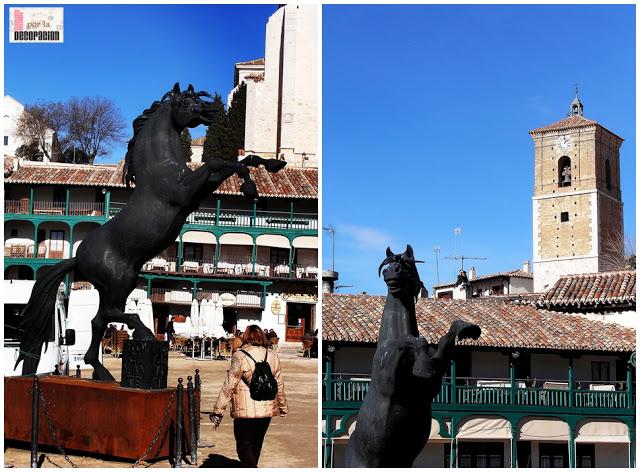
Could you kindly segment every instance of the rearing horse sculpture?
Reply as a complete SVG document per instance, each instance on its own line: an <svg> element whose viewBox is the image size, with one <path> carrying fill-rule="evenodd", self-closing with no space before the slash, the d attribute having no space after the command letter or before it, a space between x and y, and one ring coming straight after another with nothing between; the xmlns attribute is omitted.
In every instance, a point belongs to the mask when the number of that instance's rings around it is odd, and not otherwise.
<svg viewBox="0 0 640 472"><path fill-rule="evenodd" d="M108 323L115 322L126 323L133 332L134 339L154 339L154 335L140 320L137 314L123 312L127 297L136 286L139 273L144 263L159 253L175 241L189 214L198 208L201 202L234 173L244 179L240 189L246 197L257 198L257 189L250 176L248 167L264 165L268 172L277 172L287 164L283 161L249 156L238 162L227 162L220 159L209 159L194 172L187 166L180 142L180 133L187 127L210 124L216 111L212 102L202 99L211 96L205 92L195 92L191 85L182 93L177 82L172 89L133 122L134 134L128 145L123 178L128 187L134 181L135 187L125 208L112 219L89 234L78 247L76 256L59 263L48 269L36 281L29 301L23 312L20 352L16 365L24 359L22 374L35 374L43 346L47 339L57 291L65 275L74 270L76 280L90 281L99 292L100 298L98 313L91 322L92 339L84 360L94 368L94 379L113 381L113 377L99 361L99 347Z"/></svg>
<svg viewBox="0 0 640 472"><path fill-rule="evenodd" d="M416 299L423 285L419 277L414 256L412 247L408 245L404 254L394 254L388 247L385 259L380 266L379 271L386 265L383 275L388 288L388 292L372 367L370 386L359 412L355 429L348 443L346 462L346 467L410 467L424 447L429 436L431 424L431 403L440 391L443 376L447 371L452 357L456 339L479 338L481 331L477 325L458 320L453 322L447 334L441 338L436 349L429 346L424 338L419 336L415 310Z"/></svg>

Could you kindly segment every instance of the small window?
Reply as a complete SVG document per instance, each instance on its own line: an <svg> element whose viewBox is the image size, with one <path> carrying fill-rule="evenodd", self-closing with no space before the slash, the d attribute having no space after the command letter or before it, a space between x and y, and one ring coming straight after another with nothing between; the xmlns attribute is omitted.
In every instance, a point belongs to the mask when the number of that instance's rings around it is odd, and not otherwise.
<svg viewBox="0 0 640 472"><path fill-rule="evenodd" d="M611 172L610 161L607 159L605 162L605 174L606 184L607 190L611 190Z"/></svg>
<svg viewBox="0 0 640 472"><path fill-rule="evenodd" d="M4 146L8 146L9 142L9 138L8 136L4 136Z"/></svg>
<svg viewBox="0 0 640 472"><path fill-rule="evenodd" d="M567 212L561 212L561 222L568 222L569 220L569 213Z"/></svg>

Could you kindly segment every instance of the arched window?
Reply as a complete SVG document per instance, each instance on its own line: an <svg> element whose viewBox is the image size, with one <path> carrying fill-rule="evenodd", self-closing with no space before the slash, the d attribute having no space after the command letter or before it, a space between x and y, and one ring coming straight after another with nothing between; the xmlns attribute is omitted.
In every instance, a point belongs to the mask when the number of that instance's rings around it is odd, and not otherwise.
<svg viewBox="0 0 640 472"><path fill-rule="evenodd" d="M571 186L571 160L568 156L564 156L559 159L558 164L558 186L561 187Z"/></svg>
<svg viewBox="0 0 640 472"><path fill-rule="evenodd" d="M611 190L611 170L610 161L607 159L605 162L605 177L607 190Z"/></svg>

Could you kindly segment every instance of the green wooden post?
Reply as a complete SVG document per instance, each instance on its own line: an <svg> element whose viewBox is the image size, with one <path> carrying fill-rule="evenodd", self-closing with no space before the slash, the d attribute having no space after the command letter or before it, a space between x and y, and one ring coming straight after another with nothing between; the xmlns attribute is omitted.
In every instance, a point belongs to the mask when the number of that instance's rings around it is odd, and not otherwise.
<svg viewBox="0 0 640 472"><path fill-rule="evenodd" d="M457 433L457 417L453 416L451 419L451 437L452 439L450 455L450 468L457 468L457 437L456 439Z"/></svg>
<svg viewBox="0 0 640 472"><path fill-rule="evenodd" d="M515 367L515 360L511 354L509 357L509 364L510 386L510 404L515 405L516 390Z"/></svg>
<svg viewBox="0 0 640 472"><path fill-rule="evenodd" d="M217 273L219 260L220 254L220 243L219 238L216 234L217 241L216 239L216 245L214 255L214 265L215 267L214 272Z"/></svg>
<svg viewBox="0 0 640 472"><path fill-rule="evenodd" d="M518 468L517 457L517 444L516 440L517 434L517 429L515 424L511 420L510 424L512 437L511 442L511 449L510 468Z"/></svg>
<svg viewBox="0 0 640 472"><path fill-rule="evenodd" d="M576 468L575 447L575 426L570 424L569 431L569 440L568 444L569 448L569 468Z"/></svg>
<svg viewBox="0 0 640 472"><path fill-rule="evenodd" d="M568 392L569 398L568 405L571 409L574 405L574 378L573 371L574 363L574 359L570 357L569 359L568 376Z"/></svg>
<svg viewBox="0 0 640 472"><path fill-rule="evenodd" d="M289 264L289 277L293 276L292 275L292 267L293 263L294 255L295 248L291 245L291 241L290 240L290 245Z"/></svg>
<svg viewBox="0 0 640 472"><path fill-rule="evenodd" d="M65 277L65 298L68 298L69 296L70 289L69 282L69 275L68 273Z"/></svg>
<svg viewBox="0 0 640 472"><path fill-rule="evenodd" d="M109 218L110 206L110 190L107 190L105 194L104 214L105 218L107 219Z"/></svg>
<svg viewBox="0 0 640 472"><path fill-rule="evenodd" d="M264 308L265 303L267 294L266 291L267 285L263 284L262 287L263 295L262 297L261 308Z"/></svg>
<svg viewBox="0 0 640 472"><path fill-rule="evenodd" d="M257 248L257 238L254 234L254 236L252 236L253 240L252 253L251 258L252 270L252 274L255 275L256 271ZM255 205L254 203L254 207L255 209ZM252 224L253 226L253 221Z"/></svg>
<svg viewBox="0 0 640 472"><path fill-rule="evenodd" d="M634 353L629 360L626 365L627 370L626 371L626 383L627 383L626 387L627 407L629 409L633 408L633 369L635 368L633 360L636 358Z"/></svg>
<svg viewBox="0 0 640 472"><path fill-rule="evenodd" d="M290 219L289 228L292 229L293 227L293 220L294 210L294 206L293 199L290 203Z"/></svg>
<svg viewBox="0 0 640 472"><path fill-rule="evenodd" d="M328 358L326 358L325 369L325 401L333 401L332 394L332 388L331 371L332 373L331 364L331 360Z"/></svg>
<svg viewBox="0 0 640 472"><path fill-rule="evenodd" d="M220 198L216 199L216 203L215 222L215 226L218 226L219 224L220 206Z"/></svg>
<svg viewBox="0 0 640 472"><path fill-rule="evenodd" d="M193 299L197 300L197 289L198 281L193 281Z"/></svg>
<svg viewBox="0 0 640 472"><path fill-rule="evenodd" d="M70 197L70 190L67 186L66 190L65 203L65 215L69 216Z"/></svg>
<svg viewBox="0 0 640 472"><path fill-rule="evenodd" d="M73 237L73 230L74 226L73 224L69 224L70 231L69 236L69 253L68 258L72 258L73 256L73 242L74 244Z"/></svg>
<svg viewBox="0 0 640 472"><path fill-rule="evenodd" d="M34 188L32 185L30 188L29 211L29 214L33 214L34 210L34 197L35 193Z"/></svg>
<svg viewBox="0 0 640 472"><path fill-rule="evenodd" d="M331 423L333 418L332 415L327 415L325 421L326 426L324 450L323 465L324 468L329 468L332 466L331 461L331 436L333 432L331 430Z"/></svg>
<svg viewBox="0 0 640 472"><path fill-rule="evenodd" d="M628 422L627 424L629 431L629 468L636 468L635 449L635 422L631 422L630 425Z"/></svg>
<svg viewBox="0 0 640 472"><path fill-rule="evenodd" d="M457 395L456 374L456 364L455 360L451 360L451 403L453 404L457 404Z"/></svg>
<svg viewBox="0 0 640 472"><path fill-rule="evenodd" d="M147 280L147 298L150 299L151 299L151 290L152 280L153 279L149 278Z"/></svg>
<svg viewBox="0 0 640 472"><path fill-rule="evenodd" d="M179 235L178 255L177 260L177 272L180 272L181 270L182 263L183 259L183 232L181 231Z"/></svg>
<svg viewBox="0 0 640 472"><path fill-rule="evenodd" d="M33 258L37 258L38 248L38 230L39 224L38 222L34 222L34 247ZM34 271L34 279L35 277L35 269Z"/></svg>
<svg viewBox="0 0 640 472"><path fill-rule="evenodd" d="M252 203L252 212L251 223L251 227L254 227L255 225L256 218L257 214L257 205L255 199Z"/></svg>

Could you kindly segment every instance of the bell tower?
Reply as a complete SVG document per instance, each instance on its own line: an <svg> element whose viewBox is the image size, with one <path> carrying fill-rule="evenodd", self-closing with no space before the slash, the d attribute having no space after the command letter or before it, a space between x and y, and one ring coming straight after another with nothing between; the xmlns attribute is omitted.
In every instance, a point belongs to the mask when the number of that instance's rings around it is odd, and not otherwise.
<svg viewBox="0 0 640 472"><path fill-rule="evenodd" d="M624 236L620 179L620 149L623 139L594 121L584 117L584 108L577 94L570 105L568 116L558 122L529 131L534 143L533 243L534 291L541 292L552 287L561 275L599 272L620 269L619 265L624 259Z"/></svg>

